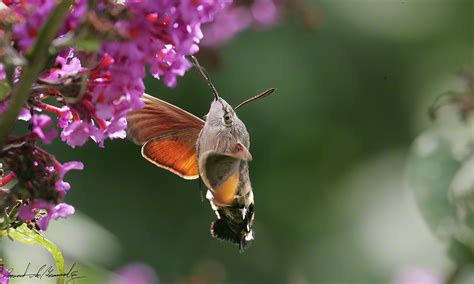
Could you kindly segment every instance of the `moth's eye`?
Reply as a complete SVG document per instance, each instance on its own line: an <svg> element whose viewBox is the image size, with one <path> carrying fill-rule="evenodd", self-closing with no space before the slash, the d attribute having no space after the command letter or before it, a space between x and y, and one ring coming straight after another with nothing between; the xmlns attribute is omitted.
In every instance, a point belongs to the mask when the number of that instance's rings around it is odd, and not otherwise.
<svg viewBox="0 0 474 284"><path fill-rule="evenodd" d="M232 124L232 115L230 113L226 113L224 116L224 122L227 126L228 125Z"/></svg>

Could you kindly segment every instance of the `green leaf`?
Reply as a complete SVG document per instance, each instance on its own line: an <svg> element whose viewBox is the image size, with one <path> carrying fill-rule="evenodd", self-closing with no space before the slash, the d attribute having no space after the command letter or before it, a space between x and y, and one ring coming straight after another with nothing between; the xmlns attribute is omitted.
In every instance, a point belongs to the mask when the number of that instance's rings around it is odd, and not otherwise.
<svg viewBox="0 0 474 284"><path fill-rule="evenodd" d="M408 185L413 191L422 215L436 236L445 241L449 241L453 235L455 230L457 219L455 207L451 204L448 198L448 190L452 180L460 166L459 162L453 159L449 142L434 131L426 131L416 139L411 150L408 161L406 174Z"/></svg>
<svg viewBox="0 0 474 284"><path fill-rule="evenodd" d="M450 188L450 196L453 202L460 210L465 211L474 211L474 156L473 156L463 162L461 167L456 174L453 179Z"/></svg>
<svg viewBox="0 0 474 284"><path fill-rule="evenodd" d="M42 235L37 232L30 229L24 224L19 227L15 229L9 229L9 236L18 241L23 243L32 245L33 244L39 244L46 248L52 255L56 264L58 270L58 274L64 274L64 259L62 254L56 245L42 236ZM64 277L57 277L57 283L64 283Z"/></svg>
<svg viewBox="0 0 474 284"><path fill-rule="evenodd" d="M474 137L472 117L466 119L461 116L458 108L454 104L440 109L439 115L433 126L418 137L413 144L408 160L406 174L408 185L413 191L422 215L436 236L447 243L452 251L451 256L458 262L463 262L471 258L466 256L474 255Z"/></svg>

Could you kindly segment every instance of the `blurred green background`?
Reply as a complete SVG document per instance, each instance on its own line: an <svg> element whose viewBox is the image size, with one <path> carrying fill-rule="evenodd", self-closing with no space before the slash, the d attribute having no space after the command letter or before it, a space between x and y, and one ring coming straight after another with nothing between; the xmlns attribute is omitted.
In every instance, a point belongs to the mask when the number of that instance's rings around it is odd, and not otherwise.
<svg viewBox="0 0 474 284"><path fill-rule="evenodd" d="M256 200L255 240L245 253L238 253L238 247L212 239L209 234L210 222L216 218L207 200L201 201L198 181L186 181L145 161L141 156L139 147L128 141L107 141L104 150L91 143L73 150L58 141L46 148L61 161L80 160L86 165L84 171L69 173L66 180L73 185L66 201L81 212L71 220L51 223L51 238L57 241L70 263L81 263L80 273L88 275L84 283L105 282L110 271L130 262L145 262L156 270L161 283L390 283L397 273L407 267L424 267L442 276L451 265L445 254L445 249L431 233L420 216L411 192L405 187L404 174L406 154L413 139L429 124L427 109L435 97L448 90L462 88L462 81L456 77L457 72L474 64L474 2L469 0L452 1L424 0L325 0L306 2L317 14L318 25L315 30L307 29L295 15L289 15L277 26L267 30L247 30L218 51L219 65L208 70L221 95L233 105L269 87L278 88L275 95L239 110L239 116L246 124L251 136L251 149L254 159L250 164L250 174ZM147 92L200 116L206 114L212 97L204 81L192 70L179 80L176 89L168 89L152 77L147 80ZM200 59L203 65L211 65L204 53Z"/></svg>

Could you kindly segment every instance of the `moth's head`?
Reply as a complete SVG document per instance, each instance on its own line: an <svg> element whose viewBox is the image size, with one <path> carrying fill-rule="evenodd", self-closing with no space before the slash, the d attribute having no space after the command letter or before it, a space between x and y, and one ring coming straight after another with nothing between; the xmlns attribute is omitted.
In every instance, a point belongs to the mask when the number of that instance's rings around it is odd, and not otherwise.
<svg viewBox="0 0 474 284"><path fill-rule="evenodd" d="M243 123L237 116L235 110L248 103L259 99L267 96L274 92L275 89L271 88L256 96L249 98L233 108L223 99L219 95L216 89L205 70L199 63L197 59L193 56L191 56L191 60L198 71L208 84L212 92L214 99L212 103L208 114L204 116L207 125L205 127L210 125L216 127L229 127L233 126L239 130L241 129L245 129L245 125Z"/></svg>
<svg viewBox="0 0 474 284"><path fill-rule="evenodd" d="M213 126L226 128L227 127L238 127L243 125L243 123L237 116L235 111L222 97L216 97L211 104L208 114L204 117L207 123Z"/></svg>

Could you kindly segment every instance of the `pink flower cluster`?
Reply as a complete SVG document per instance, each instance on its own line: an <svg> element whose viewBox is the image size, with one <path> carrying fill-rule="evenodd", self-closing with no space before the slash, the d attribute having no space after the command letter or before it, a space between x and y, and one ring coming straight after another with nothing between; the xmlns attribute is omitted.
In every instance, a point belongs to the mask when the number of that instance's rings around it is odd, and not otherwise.
<svg viewBox="0 0 474 284"><path fill-rule="evenodd" d="M44 150L36 146L33 138L22 139L23 138L10 139L4 149L0 154L0 158L9 166L9 173L1 180L0 187L7 185L15 179L17 180L17 185L2 193L8 193L8 196L4 196L0 205L0 210L5 211L7 207L11 207L11 203L19 204L18 217L28 224L33 224L40 230L46 230L51 219L65 218L74 213L74 208L70 205L64 203L65 195L71 187L69 183L63 180L66 173L72 170L83 170L83 164L79 162L73 161L62 164L57 161L54 156L48 153Z"/></svg>
<svg viewBox="0 0 474 284"><path fill-rule="evenodd" d="M241 32L253 26L260 28L272 26L278 23L282 9L276 0L253 0L249 6L236 4L228 6L217 14L214 21L206 25L203 30L205 36L202 43L205 46L216 46L224 44Z"/></svg>
<svg viewBox="0 0 474 284"><path fill-rule="evenodd" d="M19 212L19 216L22 220L26 221L35 220L37 227L42 230L46 230L51 219L55 220L59 218L66 218L74 213L75 210L73 206L63 203L57 205L53 205L41 199L34 199L27 204L21 207ZM43 217L38 218L38 213Z"/></svg>
<svg viewBox="0 0 474 284"><path fill-rule="evenodd" d="M126 284L130 283L145 284L155 284L159 283L156 273L153 268L143 263L132 263L124 266L119 269L114 276L110 279L109 284Z"/></svg>
<svg viewBox="0 0 474 284"><path fill-rule="evenodd" d="M228 5L231 0L215 0L153 1L125 1L125 7L131 16L117 21L114 26L124 38L123 40L105 41L101 45L96 66L84 68L79 55L71 48L58 55L55 67L45 72L40 79L51 89L49 95L81 98L73 103L67 103L60 108L38 102L34 107L47 111L54 111L59 118L58 125L62 130L61 139L73 147L83 145L89 137L101 145L106 138L124 138L126 125L125 115L129 111L143 106L140 98L144 92L144 80L147 65L153 77L162 80L168 86L175 87L177 76L182 76L192 66L185 56L195 54L199 49L198 45L202 39L201 24L211 21L216 13ZM29 0L20 2L10 1L8 6L18 14L24 17L20 24L15 25L13 32L14 43L24 52L31 47L41 25L55 6L56 0ZM78 27L86 11L87 5L85 0L76 0L60 36L69 31ZM81 95L75 87L76 94L66 93L59 88L67 84L78 87L77 83L81 76L87 76L87 87ZM54 136L52 131L45 135L36 127L39 137L48 144ZM45 117L37 117L33 123L40 127L50 125Z"/></svg>
<svg viewBox="0 0 474 284"><path fill-rule="evenodd" d="M10 271L2 264L0 264L0 284L8 284L10 276Z"/></svg>
<svg viewBox="0 0 474 284"><path fill-rule="evenodd" d="M416 267L407 268L399 272L393 282L393 284L441 284L441 281L439 277L430 271L425 269Z"/></svg>
<svg viewBox="0 0 474 284"><path fill-rule="evenodd" d="M3 0L2 2L10 9L10 13L15 14L19 22L13 26L13 39L20 51L26 52L32 45L35 41L40 29L57 4L57 0ZM87 0L76 0L73 6L71 7L70 12L61 30L61 35L78 27L87 9Z"/></svg>
<svg viewBox="0 0 474 284"><path fill-rule="evenodd" d="M11 208L20 201L18 217L26 223L33 223L39 230L46 230L50 220L67 217L74 212L74 208L63 202L70 185L62 179L69 169L82 169L83 165L78 162L60 164L53 156L36 146L37 141L48 145L57 137L72 147L81 146L91 139L103 147L105 139L125 138L126 115L129 111L142 107L141 97L145 92L144 81L147 71L170 87L175 86L177 77L182 76L192 66L186 57L197 52L202 38L201 25L213 20L216 14L230 4L232 0L127 0L119 4L115 1L102 0L92 7L88 7L88 0L75 0L71 6L54 42L75 43L69 39L79 35L81 31L100 43L97 49L81 49L81 45L64 47L58 47L55 59L41 74L32 88L28 101L22 109L18 118L29 123L29 134L19 137L10 137L0 153L0 157L5 161L10 176L14 176L21 188L27 189L27 195L13 187L4 203L0 202L0 209ZM20 56L28 56L37 39L42 26L59 2L55 0L2 0L6 7L1 14L13 17L11 29L0 30L1 37L10 41L9 46ZM9 66L3 61L0 65L0 82L6 79L6 66L16 68L15 85L22 76L22 66ZM0 98L0 115L7 111L11 95ZM115 13L117 9L124 13Z"/></svg>

